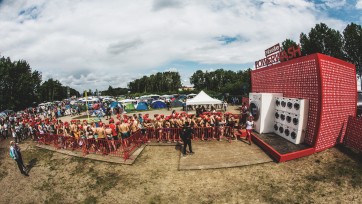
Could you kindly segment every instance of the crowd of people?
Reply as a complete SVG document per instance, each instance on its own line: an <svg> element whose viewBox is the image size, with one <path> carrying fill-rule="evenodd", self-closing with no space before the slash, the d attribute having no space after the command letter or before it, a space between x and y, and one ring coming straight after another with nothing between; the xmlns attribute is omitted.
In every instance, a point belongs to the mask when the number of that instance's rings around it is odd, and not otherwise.
<svg viewBox="0 0 362 204"><path fill-rule="evenodd" d="M200 140L220 139L225 135L235 139L234 129L246 124L246 114L236 115L226 112L205 112L199 111L195 114L190 115L185 112L177 112L173 110L170 115L156 114L151 118L149 114L142 115L142 113L136 114L129 116L125 114L121 115L120 113L113 115L113 119L110 115L102 122L89 122L86 120L71 120L70 122L64 121L50 114L43 115L30 111L26 112L20 117L10 117L0 119L0 137L4 138L13 137L14 141L18 143L27 138L31 138L35 141L38 134L54 134L68 136L77 139L93 139L121 140L126 138L138 131L145 135L151 139L155 139L159 142L175 142L180 136L173 134L172 129L182 128L187 121L191 128L202 130L204 127L204 132L198 131L197 136ZM152 136L148 133L150 129L154 130Z"/></svg>
<svg viewBox="0 0 362 204"><path fill-rule="evenodd" d="M58 117L46 111L30 110L26 110L21 116L10 115L4 118L0 118L0 138L5 139L12 138L10 152L12 157L18 164L20 171L25 175L27 174L21 159L20 150L16 144L28 138L37 141L47 135L54 135L59 139L58 143L60 148L71 149L82 147L86 147L90 151L100 151L104 153L109 153L113 151L117 151L121 146L128 145L128 138L135 134L141 135L144 141L150 142L151 141L172 143L183 141L184 145L183 156L185 153L187 144L190 149L190 154L192 152L190 139L199 139L203 141L220 140L224 138L237 140L234 129L246 128L248 133L253 127L252 120L246 121L249 116L248 107L244 104L240 110L240 114L233 114L226 112L205 112L201 106L197 108L196 114L188 114L185 112L178 112L174 109L169 115L159 114L154 114L152 118L149 114L140 113L131 115L118 113L114 114L108 114L98 122L88 122L88 120L79 120L63 121ZM186 132L188 136L183 136L185 127L189 128ZM251 135L248 140L251 145Z"/></svg>

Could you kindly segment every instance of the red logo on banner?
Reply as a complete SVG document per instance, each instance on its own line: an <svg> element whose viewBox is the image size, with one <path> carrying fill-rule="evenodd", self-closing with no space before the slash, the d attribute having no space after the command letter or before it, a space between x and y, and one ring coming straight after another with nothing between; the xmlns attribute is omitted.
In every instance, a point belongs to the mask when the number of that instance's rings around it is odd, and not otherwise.
<svg viewBox="0 0 362 204"><path fill-rule="evenodd" d="M301 49L299 44L297 47L295 47L293 46L288 48L287 50L281 50L279 43L265 50L265 55L266 57L260 60L256 61L255 62L255 67L256 69L268 66L275 64L292 59L296 57L300 57L301 55Z"/></svg>

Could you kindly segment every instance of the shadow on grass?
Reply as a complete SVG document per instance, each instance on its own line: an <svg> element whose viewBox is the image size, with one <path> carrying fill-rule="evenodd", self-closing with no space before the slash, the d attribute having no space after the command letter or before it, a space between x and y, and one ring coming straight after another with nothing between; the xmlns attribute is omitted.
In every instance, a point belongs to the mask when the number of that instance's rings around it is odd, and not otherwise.
<svg viewBox="0 0 362 204"><path fill-rule="evenodd" d="M28 174L30 172L33 167L37 164L38 160L37 158L34 158L30 160L28 165L26 166L28 170Z"/></svg>
<svg viewBox="0 0 362 204"><path fill-rule="evenodd" d="M343 146L344 145L337 145L336 147L339 151L343 153L356 162L360 163L361 165L362 163L362 152L359 152L355 151Z"/></svg>

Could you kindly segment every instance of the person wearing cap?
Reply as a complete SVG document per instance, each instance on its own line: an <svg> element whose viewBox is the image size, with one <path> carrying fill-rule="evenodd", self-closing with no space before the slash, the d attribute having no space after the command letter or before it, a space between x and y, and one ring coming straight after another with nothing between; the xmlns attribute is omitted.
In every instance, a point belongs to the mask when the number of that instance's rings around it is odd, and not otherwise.
<svg viewBox="0 0 362 204"><path fill-rule="evenodd" d="M26 167L23 162L22 156L20 151L20 147L13 141L10 141L10 149L9 147L10 152L9 152L11 157L15 160L21 173L26 176L28 176L28 172L27 174L28 169Z"/></svg>
<svg viewBox="0 0 362 204"><path fill-rule="evenodd" d="M113 147L113 151L115 151L117 149L113 138L113 129L109 126L111 125L105 125L105 132L108 145L109 151L112 151L112 147ZM114 124L112 123L110 124L114 126Z"/></svg>
<svg viewBox="0 0 362 204"><path fill-rule="evenodd" d="M194 154L193 150L192 152L192 147L191 140L192 136L194 133L193 129L190 126L189 122L185 122L185 124L181 131L181 138L183 141L183 149L182 154L184 158L186 155L186 151L187 145L189 148L189 154Z"/></svg>

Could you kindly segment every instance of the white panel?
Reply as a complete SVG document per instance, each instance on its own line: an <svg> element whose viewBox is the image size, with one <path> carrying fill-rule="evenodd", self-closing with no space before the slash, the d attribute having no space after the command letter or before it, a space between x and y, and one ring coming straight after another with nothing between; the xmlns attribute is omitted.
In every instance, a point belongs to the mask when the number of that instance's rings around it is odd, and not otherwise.
<svg viewBox="0 0 362 204"><path fill-rule="evenodd" d="M283 97L279 99L280 101L280 108L278 109L279 117L280 119L275 121L280 122L285 126L279 129L283 129L283 135L279 130L277 134L291 142L295 144L301 144L304 140L304 136L307 123L309 106L309 101L306 99L289 98ZM286 111L284 112L280 110ZM285 107L282 106L285 105Z"/></svg>
<svg viewBox="0 0 362 204"><path fill-rule="evenodd" d="M252 103L259 108L259 116L257 120L254 120L255 124L255 131L259 133L269 133L273 132L274 121L275 115L275 96L282 96L282 94L280 93L250 93L249 96L249 103Z"/></svg>

